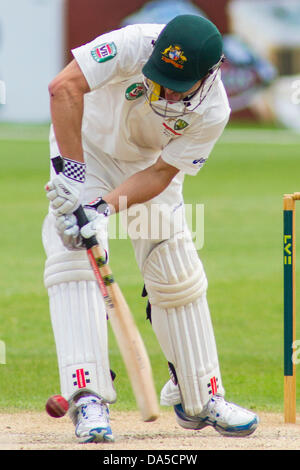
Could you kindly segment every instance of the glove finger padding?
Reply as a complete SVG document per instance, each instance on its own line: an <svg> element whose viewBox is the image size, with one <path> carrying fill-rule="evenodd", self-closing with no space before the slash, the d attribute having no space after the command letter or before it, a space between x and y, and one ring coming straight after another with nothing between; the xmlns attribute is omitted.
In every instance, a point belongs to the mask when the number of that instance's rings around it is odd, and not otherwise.
<svg viewBox="0 0 300 470"><path fill-rule="evenodd" d="M84 246L83 238L89 238L92 236L96 236L99 243L106 247L108 217L102 214L98 214L96 210L85 206L84 210L89 222L89 223L80 229L78 225L77 220L74 214L63 215L56 217L55 227L65 247L71 250L78 249L82 249Z"/></svg>
<svg viewBox="0 0 300 470"><path fill-rule="evenodd" d="M110 214L110 210L108 204L100 197L90 203L85 205L84 208L85 212L90 223L87 224L81 228L81 234L83 238L88 239L92 237L92 236L96 236L98 240L107 240L108 224L108 218ZM102 243L104 247L106 245Z"/></svg>
<svg viewBox="0 0 300 470"><path fill-rule="evenodd" d="M78 235L79 232L79 228L77 224L76 218L74 214L69 214L71 215L63 215L56 217L55 226L58 232L63 232L74 227L78 227L77 233Z"/></svg>
<svg viewBox="0 0 300 470"><path fill-rule="evenodd" d="M85 208L85 211L87 215L90 221L90 222L81 228L80 232L83 238L87 239L92 237L93 236L97 236L101 239L104 237L102 236L107 234L107 230L108 218L102 214L99 214L95 211L90 209L86 210ZM93 215L88 213L95 213L95 215L91 218L89 218Z"/></svg>
<svg viewBox="0 0 300 470"><path fill-rule="evenodd" d="M56 230L62 241L65 247L71 250L78 249L82 249L83 245L82 240L76 218L73 214L68 215L62 215L56 218L55 225Z"/></svg>

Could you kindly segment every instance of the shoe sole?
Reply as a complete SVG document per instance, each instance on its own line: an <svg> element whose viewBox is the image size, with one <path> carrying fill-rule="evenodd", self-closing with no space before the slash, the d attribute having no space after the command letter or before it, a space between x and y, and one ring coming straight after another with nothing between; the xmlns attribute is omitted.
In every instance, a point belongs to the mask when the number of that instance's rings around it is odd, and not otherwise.
<svg viewBox="0 0 300 470"><path fill-rule="evenodd" d="M83 444L86 443L107 443L114 442L114 438L112 435L107 433L107 429L92 429L94 430L90 430L88 435L86 436L78 437L78 441Z"/></svg>
<svg viewBox="0 0 300 470"><path fill-rule="evenodd" d="M185 429L194 430L201 430L211 424L209 423L202 423L198 421L189 421L182 419L177 415L176 416L176 420L179 425Z"/></svg>
<svg viewBox="0 0 300 470"><path fill-rule="evenodd" d="M257 427L259 422L258 418L255 417L252 422L247 425L248 426L243 426L232 428L226 428L226 429L221 427L216 424L214 426L215 428L221 435L229 437L245 437L250 435L255 431Z"/></svg>
<svg viewBox="0 0 300 470"><path fill-rule="evenodd" d="M202 429L210 424L211 423L209 423L205 421L199 421L198 419L194 419L191 417L187 417L184 413L182 408L181 405L175 405L174 408L177 423L182 427L186 429L194 430L198 430Z"/></svg>

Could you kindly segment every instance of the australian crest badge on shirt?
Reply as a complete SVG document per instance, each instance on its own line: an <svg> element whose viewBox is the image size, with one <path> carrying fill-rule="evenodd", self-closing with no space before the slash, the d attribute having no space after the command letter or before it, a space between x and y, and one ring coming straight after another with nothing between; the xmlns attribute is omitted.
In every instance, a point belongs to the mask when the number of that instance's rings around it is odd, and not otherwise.
<svg viewBox="0 0 300 470"><path fill-rule="evenodd" d="M174 129L176 130L180 130L186 128L189 124L185 121L182 119L177 119L174 125Z"/></svg>
<svg viewBox="0 0 300 470"><path fill-rule="evenodd" d="M168 124L165 122L162 123L164 128L164 134L168 136L179 136L183 134L176 131L180 131L186 128L189 124L189 123L182 119L177 119L173 126L174 128L171 127L171 123L174 119L173 120L172 118L167 120Z"/></svg>
<svg viewBox="0 0 300 470"><path fill-rule="evenodd" d="M114 42L110 42L112 43L104 43L95 47L91 50L91 54L95 61L99 63L101 63L111 59L115 57L117 53L117 48Z"/></svg>

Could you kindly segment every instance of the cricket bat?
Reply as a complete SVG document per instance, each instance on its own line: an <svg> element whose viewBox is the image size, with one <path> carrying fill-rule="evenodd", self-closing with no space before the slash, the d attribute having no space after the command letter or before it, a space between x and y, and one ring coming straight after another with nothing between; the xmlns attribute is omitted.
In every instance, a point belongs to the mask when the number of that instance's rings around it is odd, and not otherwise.
<svg viewBox="0 0 300 470"><path fill-rule="evenodd" d="M118 344L129 377L139 410L144 421L152 421L158 419L159 411L157 397L154 385L150 361L144 344L127 303L119 286L114 279L112 272L108 264L105 264L106 254L97 242L96 237L86 240L87 254L106 305L108 317ZM88 221L82 207L79 207L75 212L80 227L86 224Z"/></svg>
<svg viewBox="0 0 300 470"><path fill-rule="evenodd" d="M153 379L151 364L145 346L128 305L117 282L115 281L111 270L108 264L106 264L106 254L103 248L99 245L95 236L84 240L88 257L99 287L105 301L108 317L127 371L135 397L137 405L140 411L143 421L153 421L157 419L159 415L159 408L158 401ZM89 222L81 205L74 213L81 228ZM53 162L56 172L59 173L57 168Z"/></svg>

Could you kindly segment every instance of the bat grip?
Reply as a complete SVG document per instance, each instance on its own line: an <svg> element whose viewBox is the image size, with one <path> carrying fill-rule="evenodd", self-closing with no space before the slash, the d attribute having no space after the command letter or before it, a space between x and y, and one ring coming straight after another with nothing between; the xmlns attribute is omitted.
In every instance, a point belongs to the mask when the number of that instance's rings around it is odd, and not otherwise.
<svg viewBox="0 0 300 470"><path fill-rule="evenodd" d="M79 227L81 228L85 225L89 223L89 221L86 215L82 206L81 205L73 212L76 217ZM57 175L58 174L63 171L63 165L64 167L63 158L59 156L56 157L51 159L51 163ZM83 237L83 242L86 248L89 249L93 247L98 245L98 242L96 236L93 236L85 240Z"/></svg>
<svg viewBox="0 0 300 470"><path fill-rule="evenodd" d="M81 228L88 223L89 223L89 221L86 215L82 206L80 205L74 212L75 217L76 215L77 222L80 228ZM89 249L93 247L98 245L98 242L96 236L91 236L90 238L86 238L86 239L82 237L84 245L85 245L87 249Z"/></svg>

